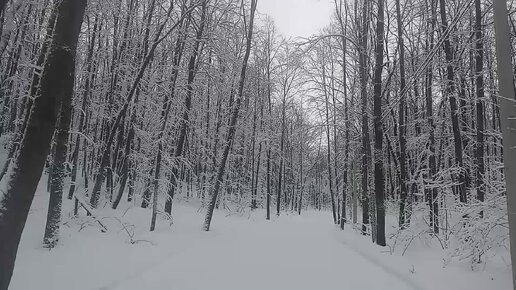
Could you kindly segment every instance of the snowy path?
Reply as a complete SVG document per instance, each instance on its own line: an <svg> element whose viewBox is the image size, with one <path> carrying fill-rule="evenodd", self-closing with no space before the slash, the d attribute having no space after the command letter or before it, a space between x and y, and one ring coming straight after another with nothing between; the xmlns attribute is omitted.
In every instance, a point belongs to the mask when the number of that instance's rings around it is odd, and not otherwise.
<svg viewBox="0 0 516 290"><path fill-rule="evenodd" d="M225 217L224 211L216 211L210 233L200 229L205 213L198 211L199 204L181 204L174 208L174 224L170 227L167 221L159 219L156 232L148 232L149 211L137 207L117 212L108 209L103 213L107 218L124 211L123 221L134 225L135 239L143 241L135 244L129 244L127 234L114 219L105 219L110 231L102 234L94 225L81 230L73 223L62 227L60 244L55 250L49 251L41 247L48 197L40 194L33 204L17 258L15 270L10 290L42 289L47 290L123 290L142 289L157 290L161 289L174 290L318 290L434 290L455 290L512 289L510 266L497 266L490 261L488 271L471 271L466 263L453 263L443 267L444 253L439 249L430 248L420 240L406 256L390 255L387 248L381 248L372 244L369 237L363 237L348 226L344 232L331 225L331 213L307 211L300 216L284 214L269 221L264 220L264 211L257 210L250 216ZM65 207L70 211L72 204L65 201Z"/></svg>
<svg viewBox="0 0 516 290"><path fill-rule="evenodd" d="M233 228L229 226L218 231L216 221L209 238L198 242L180 253L166 257L162 261L131 276L115 282L99 289L106 290L159 289L197 290L204 289L224 290L239 289L366 289L370 290L381 289L412 290L421 288L386 268L379 265L362 253L358 252L335 237L335 230L329 222L320 218L281 217L278 221L238 224Z"/></svg>

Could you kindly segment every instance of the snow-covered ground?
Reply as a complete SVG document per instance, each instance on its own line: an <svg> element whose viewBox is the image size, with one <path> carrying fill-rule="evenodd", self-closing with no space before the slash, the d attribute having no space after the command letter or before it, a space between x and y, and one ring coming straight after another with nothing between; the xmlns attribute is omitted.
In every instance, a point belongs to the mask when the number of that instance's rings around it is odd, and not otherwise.
<svg viewBox="0 0 516 290"><path fill-rule="evenodd" d="M300 216L285 213L266 222L263 211L259 210L249 214L227 216L222 210L215 213L210 233L201 230L204 215L198 203L181 201L174 205L174 224L159 218L157 231L148 233L150 214L148 210L125 204L118 211L104 210L99 213L109 230L103 234L95 223L89 225L83 211L79 220L70 220L71 202L65 201L64 220L59 247L50 251L41 247L44 227L48 194L40 189L35 198L23 236L10 289L15 290L38 289L105 289L121 290L142 289L175 289L179 290L198 289L228 290L255 289L336 289L365 290L386 289L390 290L419 289L460 290L491 289L496 290L511 289L510 266L490 263L485 268L472 271L466 264L448 263L444 267L442 251L416 244L405 256L390 253L389 247L381 248L372 244L369 237L362 236L349 226L343 231L332 225L329 212L306 211Z"/></svg>

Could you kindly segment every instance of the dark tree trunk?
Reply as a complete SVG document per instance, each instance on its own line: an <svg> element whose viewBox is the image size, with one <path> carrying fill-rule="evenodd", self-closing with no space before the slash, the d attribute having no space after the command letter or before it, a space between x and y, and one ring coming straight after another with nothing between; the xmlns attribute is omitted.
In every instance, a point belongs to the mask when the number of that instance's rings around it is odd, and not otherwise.
<svg viewBox="0 0 516 290"><path fill-rule="evenodd" d="M468 187L466 183L466 174L463 161L463 149L459 121L459 112L455 95L455 80L453 62L453 55L450 43L449 34L445 34L444 41L444 48L447 65L447 79L445 87L445 93L449 100L451 112L452 128L454 139L455 161L456 165L459 167L460 171L458 178L459 184L457 188L460 200L463 203L467 202L467 197L466 188ZM444 34L448 28L445 0L440 0L440 11L442 30Z"/></svg>
<svg viewBox="0 0 516 290"><path fill-rule="evenodd" d="M327 161L327 165L329 185L330 197L331 200L332 214L334 224L337 224L337 217L336 210L335 197L333 189L333 185L331 163L331 149L330 130L329 107L329 101L328 94L326 86L326 78L325 61L322 65L322 82L325 99L326 126L327 148L327 155L326 153Z"/></svg>
<svg viewBox="0 0 516 290"><path fill-rule="evenodd" d="M112 209L116 209L118 206L122 198L124 190L128 180L130 173L130 152L132 141L134 138L135 133L134 126L131 121L129 132L125 146L124 154L124 158L122 168L122 177L119 189L115 198L112 204ZM128 196L128 201L131 201L132 196Z"/></svg>
<svg viewBox="0 0 516 290"><path fill-rule="evenodd" d="M109 164L110 149L113 143L118 128L125 117L128 109L131 104L144 73L153 58L154 52L159 44L164 40L166 36L176 29L178 25L182 22L184 15L163 35L162 32L166 25L174 7L171 5L167 12L166 19L159 27L155 35L152 46L143 61L138 70L138 72L131 85L130 90L125 100L121 110L119 111L113 124L109 130L107 137L105 148L100 158L100 166L96 174L95 181L90 200L91 208L96 208L98 204L101 189L105 176L105 171Z"/></svg>
<svg viewBox="0 0 516 290"><path fill-rule="evenodd" d="M243 61L240 78L237 98L235 106L231 116L230 124L221 162L220 161L214 188L208 208L203 228L205 231L209 231L210 225L218 195L224 174L226 163L236 130L236 126L244 88L247 65L250 54L253 30L254 18L257 2L257 0L251 0L251 9L249 26L249 30L246 34L246 49Z"/></svg>
<svg viewBox="0 0 516 290"><path fill-rule="evenodd" d="M382 99L382 81L383 59L384 37L384 0L378 0L378 11L376 32L377 36L376 49L376 59L374 77L374 124L375 142L374 167L376 218L376 243L381 246L386 246L385 233L385 204L384 183L383 152Z"/></svg>
<svg viewBox="0 0 516 290"><path fill-rule="evenodd" d="M399 158L400 170L400 197L399 220L399 224L400 228L405 228L406 224L407 185L408 177L406 162L406 128L405 121L406 101L404 95L400 95L399 112L399 134L400 154ZM400 0L396 0L396 12L398 20L397 26L398 34L399 60L400 64L399 68L400 72L400 91L402 94L406 90L405 67L405 50L403 36L403 21L401 17L400 4Z"/></svg>
<svg viewBox="0 0 516 290"><path fill-rule="evenodd" d="M475 47L476 51L475 55L476 89L476 113L477 127L476 150L475 154L476 160L476 178L477 198L480 202L484 201L485 190L484 179L485 168L484 157L484 89L483 66L483 46L482 15L480 0L475 0L475 35L476 43ZM481 211L479 216L483 217L483 211Z"/></svg>
<svg viewBox="0 0 516 290"><path fill-rule="evenodd" d="M369 125L367 93L367 77L366 64L368 56L367 53L368 26L369 26L368 10L369 1L364 1L362 9L362 21L360 29L359 62L360 85L361 95L362 133L362 211L362 233L366 234L367 230L367 226L369 223L369 197L368 184L369 162L371 158L371 150L369 136Z"/></svg>
<svg viewBox="0 0 516 290"><path fill-rule="evenodd" d="M197 58L200 52L201 36L202 38L205 25L206 12L207 8L207 1L205 0L202 5L202 9L200 23L200 27L198 28L193 52L189 59L188 68L187 89L185 98L183 115L180 121L179 135L175 150L174 151L174 155L177 159L183 155L183 149L185 144L189 126L189 120L191 105L191 101L193 93L193 83L195 79L197 64ZM168 197L165 203L165 212L170 215L172 208L172 202L177 185L177 176L178 172L177 165L174 165L170 179L171 184L168 193ZM184 40L179 37L176 44L175 58L176 67L179 66L183 50L183 44ZM173 76L173 84L175 90L175 83L177 79L178 70L176 69ZM168 111L165 117L168 118ZM166 119L163 124L164 127Z"/></svg>
<svg viewBox="0 0 516 290"><path fill-rule="evenodd" d="M73 86L62 98L59 118L56 136L55 153L53 158L51 179L49 204L46 224L43 242L45 247L52 248L55 246L59 239L59 233L61 218L61 213L63 189L64 180L66 175L66 160L68 148L68 141L71 118L71 111L73 88Z"/></svg>
<svg viewBox="0 0 516 290"><path fill-rule="evenodd" d="M429 128L429 154L428 159L429 173L429 177L430 186L428 200L430 212L430 222L434 233L439 233L439 204L437 199L438 195L437 189L433 183L437 170L436 164L435 135L435 124L433 114L432 85L433 87L433 68L432 63L427 67L426 78L426 90L425 94L426 104L426 111ZM431 14L432 19L428 29L429 36L428 51L432 51L434 47L434 33L436 18L436 13L435 0L431 0Z"/></svg>
<svg viewBox="0 0 516 290"><path fill-rule="evenodd" d="M284 151L285 135L286 103L286 95L287 94L283 93L281 123L280 149L279 156L280 161L279 165L278 176L278 184L276 196L276 215L279 216L281 207L281 198L283 178L284 158L283 153Z"/></svg>
<svg viewBox="0 0 516 290"><path fill-rule="evenodd" d="M73 88L75 64L75 51L86 4L86 0L78 1L64 0L56 3L55 9L57 14L52 40L49 46L39 85L38 95L31 95L34 99L27 125L14 166L8 180L7 190L0 198L0 258L0 289L7 290L12 275L18 246L36 188L42 173L43 167L50 148L51 141L62 100L71 97Z"/></svg>

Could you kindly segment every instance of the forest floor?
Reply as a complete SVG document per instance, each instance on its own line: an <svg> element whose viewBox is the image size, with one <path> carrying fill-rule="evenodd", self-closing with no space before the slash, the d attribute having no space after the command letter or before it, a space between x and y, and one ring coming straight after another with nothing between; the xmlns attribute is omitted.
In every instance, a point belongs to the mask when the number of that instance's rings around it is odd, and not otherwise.
<svg viewBox="0 0 516 290"><path fill-rule="evenodd" d="M178 201L174 206L174 223L159 217L157 231L149 233L150 211L123 203L118 211L104 210L97 212L109 231L102 234L97 223L86 217L82 210L80 219L70 219L72 202L65 200L63 216L64 222L58 247L50 251L41 247L41 241L43 236L48 195L43 189L37 192L19 249L10 290L43 289L62 290L77 289L91 290L172 289L183 290L297 289L404 290L435 289L444 290L511 289L510 266L497 263L487 263L485 267L474 271L465 263L454 262L443 264L443 250L415 243L403 256L395 251L392 255L389 247L382 248L372 244L369 237L363 236L348 225L343 232L332 224L330 212L306 211L300 216L294 213L283 213L279 218L275 216L269 221L265 221L263 209L232 216L221 210L215 213L210 233L201 230L204 214L197 202Z"/></svg>

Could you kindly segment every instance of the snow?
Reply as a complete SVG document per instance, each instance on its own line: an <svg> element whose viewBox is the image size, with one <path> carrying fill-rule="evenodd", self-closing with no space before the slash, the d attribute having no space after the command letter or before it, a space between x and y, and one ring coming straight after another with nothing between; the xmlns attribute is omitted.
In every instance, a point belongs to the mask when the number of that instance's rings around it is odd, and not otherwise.
<svg viewBox="0 0 516 290"><path fill-rule="evenodd" d="M226 290L239 289L361 289L370 290L390 289L401 290L438 289L443 290L512 289L510 266L488 263L485 268L473 271L462 263L444 263L442 250L416 243L404 256L372 244L369 237L363 236L349 226L343 231L332 225L330 212L306 211L301 215L285 213L268 221L264 220L264 210L238 215L229 215L223 211L216 211L210 233L200 230L205 215L196 201L176 201L173 208L174 224L159 217L156 232L149 232L150 210L139 208L130 204L123 204L119 210L103 209L98 212L109 231L103 234L96 223L90 223L81 209L79 219L70 219L72 202L65 200L61 236L58 247L52 250L43 249L42 242L48 197L42 185L35 198L18 253L14 275L11 284L10 290L39 289L96 289L109 290L154 289L222 289Z"/></svg>

